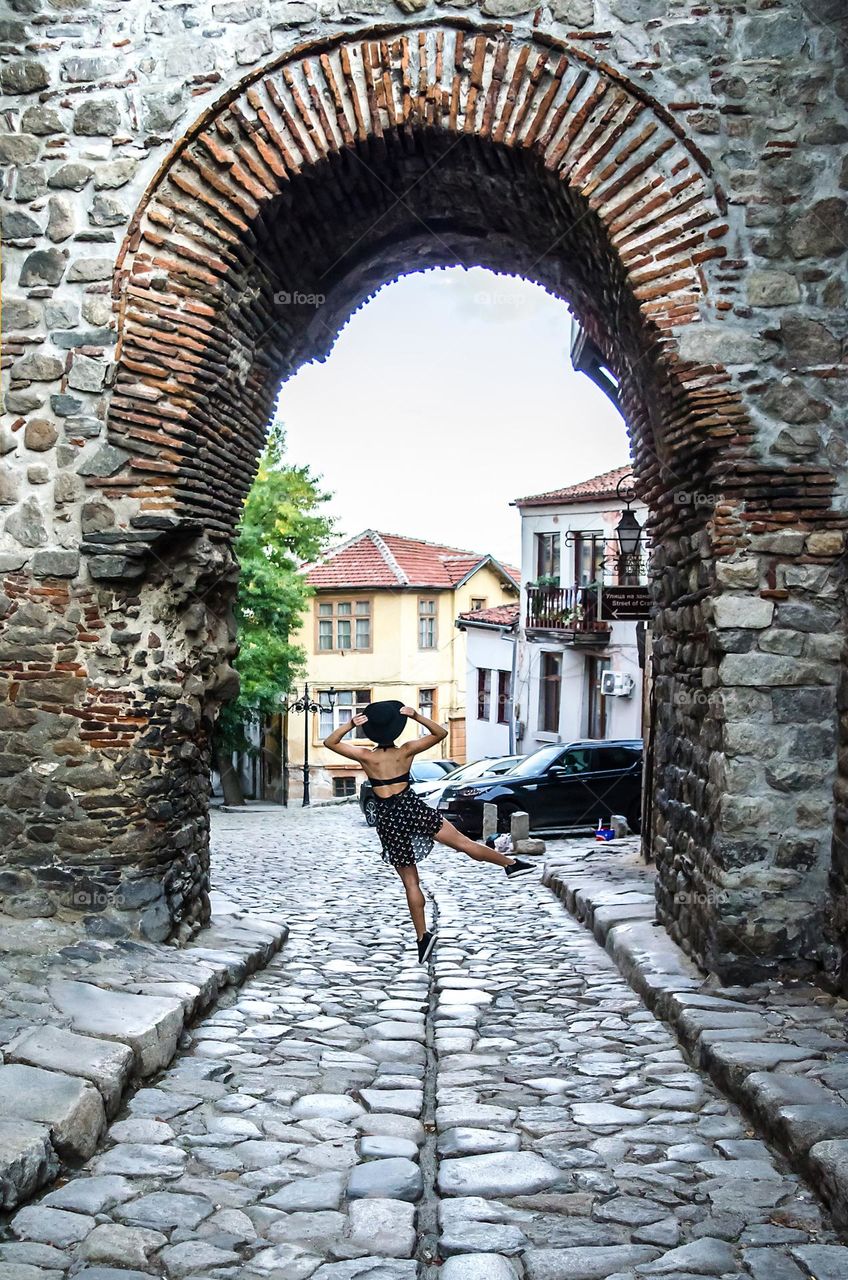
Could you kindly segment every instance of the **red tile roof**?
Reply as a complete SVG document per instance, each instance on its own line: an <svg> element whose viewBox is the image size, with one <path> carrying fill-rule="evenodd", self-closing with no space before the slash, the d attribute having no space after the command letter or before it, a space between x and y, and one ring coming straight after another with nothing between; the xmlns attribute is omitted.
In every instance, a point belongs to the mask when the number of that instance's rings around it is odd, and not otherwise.
<svg viewBox="0 0 848 1280"><path fill-rule="evenodd" d="M512 626L517 623L519 615L519 603L501 605L482 609L463 612L459 613L459 619L465 622L496 626Z"/></svg>
<svg viewBox="0 0 848 1280"><path fill-rule="evenodd" d="M370 530L366 531L332 549L317 563L302 566L310 584L317 588L344 587L430 587L448 589L457 585L475 569L488 562L505 572L516 585L520 585L520 571L514 566L504 565L488 554L471 552L422 540Z"/></svg>
<svg viewBox="0 0 848 1280"><path fill-rule="evenodd" d="M516 499L511 505L519 507L560 503L588 501L616 497L616 485L624 477L631 473L632 468L628 465L614 469L568 487Z"/></svg>

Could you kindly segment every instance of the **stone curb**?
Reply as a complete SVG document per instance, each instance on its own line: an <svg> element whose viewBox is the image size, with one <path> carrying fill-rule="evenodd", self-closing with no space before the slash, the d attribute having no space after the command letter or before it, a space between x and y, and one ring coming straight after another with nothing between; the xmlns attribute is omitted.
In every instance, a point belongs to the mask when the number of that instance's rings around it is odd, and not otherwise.
<svg viewBox="0 0 848 1280"><path fill-rule="evenodd" d="M274 813L284 814L288 807L274 801L264 801L246 800L244 804L238 805L229 805L225 803L217 803L210 806L210 811L230 814L243 815L250 815ZM358 795L349 796L315 799L310 802L310 807L314 808L337 807L359 804ZM294 806L287 806L301 808L299 802Z"/></svg>
<svg viewBox="0 0 848 1280"><path fill-rule="evenodd" d="M61 1173L63 1162L88 1159L129 1091L167 1066L177 1053L184 1030L210 1010L228 988L240 986L250 974L265 966L286 940L289 928L280 920L233 911L217 916L183 949L150 944L139 945L126 964L100 965L80 974L67 965L47 981L48 1002L38 1008L42 1020L20 1028L0 1049L0 1211L14 1209Z"/></svg>
<svg viewBox="0 0 848 1280"><path fill-rule="evenodd" d="M607 951L629 983L653 1013L671 1026L692 1062L710 1076L721 1092L736 1103L823 1199L839 1228L848 1228L848 1048L836 1041L816 1047L797 1045L786 1038L756 989L716 987L687 957L655 920L654 898L639 881L599 879L573 868L546 863L542 880ZM810 1004L822 994L810 987Z"/></svg>

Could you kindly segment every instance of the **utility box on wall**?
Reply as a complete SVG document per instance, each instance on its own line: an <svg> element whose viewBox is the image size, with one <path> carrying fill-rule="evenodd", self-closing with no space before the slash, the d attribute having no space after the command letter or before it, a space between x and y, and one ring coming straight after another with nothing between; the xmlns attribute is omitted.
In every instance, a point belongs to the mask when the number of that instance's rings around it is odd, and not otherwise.
<svg viewBox="0 0 848 1280"><path fill-rule="evenodd" d="M605 671L602 675L601 691L603 695L623 697L631 695L634 687L634 680L629 674L610 671Z"/></svg>

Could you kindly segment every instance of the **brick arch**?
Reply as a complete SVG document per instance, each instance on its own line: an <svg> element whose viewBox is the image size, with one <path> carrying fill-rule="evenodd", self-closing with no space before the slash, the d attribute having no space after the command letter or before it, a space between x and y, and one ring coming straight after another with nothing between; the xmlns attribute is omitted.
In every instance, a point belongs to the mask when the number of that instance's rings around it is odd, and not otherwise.
<svg viewBox="0 0 848 1280"><path fill-rule="evenodd" d="M230 682L233 642L225 623L237 573L227 546L250 482L281 380L306 360L324 355L350 313L385 282L417 267L467 261L524 275L567 298L619 377L639 490L653 511L655 556L654 686L657 700L652 830L661 917L696 958L731 979L821 970L826 917L835 656L821 644L800 671L790 670L803 628L815 626L817 576L838 575L832 473L807 456L787 463L749 412L764 384L756 363L773 360L774 345L752 334L738 286L746 271L709 165L666 108L583 51L546 37L444 20L417 28L381 28L300 48L237 85L190 128L160 170L131 221L113 282L120 332L107 424L119 463L110 475L88 481L111 497L112 515L96 512L82 536L94 582L118 579L144 629L127 645L120 715L89 690L81 699L85 730L106 753L116 732L114 830L123 833L97 865L111 876L141 862L164 878L171 924L193 929L208 910L206 797L211 723ZM752 743L762 733L772 735L786 758L802 750L813 765L801 771L765 762ZM760 835L760 807L745 794L752 773L766 796L777 842ZM839 870L832 881L838 927L844 932L847 875ZM820 721L794 737L786 719L797 711ZM379 399L379 352L374 355L375 412L393 411Z"/></svg>
<svg viewBox="0 0 848 1280"><path fill-rule="evenodd" d="M419 28L383 28L302 48L244 79L194 124L159 171L132 220L116 269L115 294L120 315L116 378L109 411L110 440L129 454L126 466L108 481L110 494L131 499L130 525L154 542L174 523L228 537L249 484L280 381L307 359L325 354L350 312L384 283L414 267L467 261L522 273L567 297L619 376L642 489L660 519L681 520L669 507L668 490L708 471L719 440L744 453L750 441L744 416L720 371L676 358L676 337L711 310L704 265L727 254L723 199L706 161L669 112L610 68L557 40L513 37L508 30L443 21ZM321 308L278 305L279 295L327 297ZM689 431L662 439L659 418L686 418ZM697 460L690 453L700 418L704 425ZM682 441L691 456L676 462Z"/></svg>

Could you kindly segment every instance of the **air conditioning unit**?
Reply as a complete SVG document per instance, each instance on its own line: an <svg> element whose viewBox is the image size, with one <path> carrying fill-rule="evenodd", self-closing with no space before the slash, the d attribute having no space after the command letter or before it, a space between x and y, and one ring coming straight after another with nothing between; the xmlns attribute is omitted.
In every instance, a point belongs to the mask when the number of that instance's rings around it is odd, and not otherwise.
<svg viewBox="0 0 848 1280"><path fill-rule="evenodd" d="M629 674L610 671L602 672L601 694L609 696L626 697L631 695L634 687L634 680Z"/></svg>

